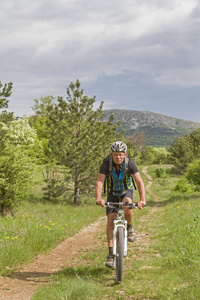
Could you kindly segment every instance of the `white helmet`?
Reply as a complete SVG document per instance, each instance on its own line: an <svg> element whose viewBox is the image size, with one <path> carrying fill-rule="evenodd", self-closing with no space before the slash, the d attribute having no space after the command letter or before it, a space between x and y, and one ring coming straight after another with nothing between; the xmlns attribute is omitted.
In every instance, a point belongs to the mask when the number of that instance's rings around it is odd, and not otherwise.
<svg viewBox="0 0 200 300"><path fill-rule="evenodd" d="M127 148L126 144L120 141L118 141L114 142L111 146L111 152L122 152L126 153L127 152Z"/></svg>

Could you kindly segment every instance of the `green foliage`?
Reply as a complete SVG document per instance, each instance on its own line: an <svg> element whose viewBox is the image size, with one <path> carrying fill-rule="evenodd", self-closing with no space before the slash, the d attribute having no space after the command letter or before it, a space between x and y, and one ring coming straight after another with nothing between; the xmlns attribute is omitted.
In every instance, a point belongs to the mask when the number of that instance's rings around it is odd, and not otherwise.
<svg viewBox="0 0 200 300"><path fill-rule="evenodd" d="M145 164L165 164L169 162L169 154L166 148L162 147L158 148L150 146L147 147L142 151L139 156L140 160L140 163Z"/></svg>
<svg viewBox="0 0 200 300"><path fill-rule="evenodd" d="M58 97L57 103L53 103L50 101L46 106L42 105L37 101L37 115L41 116L45 115L46 119L46 133L49 140L49 146L58 163L64 165L70 169L71 177L74 187L74 203L79 204L79 196L81 192L88 193L94 192L94 185L100 164L103 158L109 151L110 144L114 141L119 123L113 124L113 114L107 122L102 121L103 117L103 110L102 112L103 101L96 111L93 110L93 105L95 101L95 97L89 98L83 94L83 89L80 89L80 83L78 79L74 85L73 81L67 89L67 100L65 100L61 97Z"/></svg>
<svg viewBox="0 0 200 300"><path fill-rule="evenodd" d="M168 176L166 172L165 168L159 167L161 168L157 168L155 171L156 175L156 177L161 178L166 178Z"/></svg>
<svg viewBox="0 0 200 300"><path fill-rule="evenodd" d="M54 101L55 103L56 98L52 96L48 96L44 97L40 97L42 98L40 100L36 99L34 100L35 104L32 108L35 113L35 115L30 117L29 120L30 125L36 129L38 137L41 138L47 138L47 122L48 114L47 107L50 106L54 106Z"/></svg>
<svg viewBox="0 0 200 300"><path fill-rule="evenodd" d="M200 158L200 129L198 129L194 131L189 135L184 135L184 136L180 138L176 138L169 149L170 154L172 162L177 169L180 173L186 172L187 167L189 163L190 163L195 159L196 159Z"/></svg>
<svg viewBox="0 0 200 300"><path fill-rule="evenodd" d="M12 91L12 88L13 84L11 82L7 84L7 83L3 85L0 80L0 109L9 107L8 106L8 99L11 95ZM2 122L7 123L7 122L12 120L13 118L13 113L9 113L5 110L1 112L0 117L0 122Z"/></svg>
<svg viewBox="0 0 200 300"><path fill-rule="evenodd" d="M168 162L168 157L169 153L166 148L162 147L158 148L154 147L153 149L152 147L153 156L154 154L153 164L167 164Z"/></svg>
<svg viewBox="0 0 200 300"><path fill-rule="evenodd" d="M65 167L66 166L61 166L54 164L46 164L43 173L44 181L47 185L43 187L43 190L44 200L51 201L55 203L58 202L65 202L72 203L71 198L73 197L72 192L74 187L70 187L70 170Z"/></svg>
<svg viewBox="0 0 200 300"><path fill-rule="evenodd" d="M43 154L43 148L42 144L38 141L36 132L29 126L27 119L19 119L14 121L9 125L5 125L1 124L0 145L1 145L0 162L0 211L4 214L10 213L15 206L16 206L30 195L32 184L31 186L32 179L33 169L36 163L41 161Z"/></svg>
<svg viewBox="0 0 200 300"><path fill-rule="evenodd" d="M175 191L183 193L192 193L193 191L193 190L186 177L184 176L182 176L176 185L174 189Z"/></svg>
<svg viewBox="0 0 200 300"><path fill-rule="evenodd" d="M199 190L200 184L200 159L196 159L198 160L194 160L193 162L188 165L186 174L186 178L187 178L189 182L194 183L192 184L196 185L196 189Z"/></svg>

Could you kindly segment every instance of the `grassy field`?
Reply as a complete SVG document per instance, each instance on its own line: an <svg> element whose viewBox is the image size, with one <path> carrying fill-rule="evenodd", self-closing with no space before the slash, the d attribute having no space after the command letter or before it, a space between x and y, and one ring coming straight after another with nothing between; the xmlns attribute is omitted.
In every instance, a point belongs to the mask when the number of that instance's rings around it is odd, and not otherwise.
<svg viewBox="0 0 200 300"><path fill-rule="evenodd" d="M73 259L69 267L53 275L50 283L41 287L31 300L100 299L200 299L200 256L199 252L200 246L200 193L188 195L177 194L172 190L179 178L175 175L169 175L165 178L157 178L155 170L159 166L151 166L147 169L153 180L151 191L160 198L156 199L147 192L147 206L142 211L134 210L134 226L138 240L134 243L129 243L128 255L125 260L125 267L122 284L115 284L115 271L106 268L104 264L107 253L107 249L105 233L96 236L98 243L89 248L80 251L80 256ZM21 207L14 218L0 218L0 271L2 276L11 273L17 266L25 261L29 261L40 252L47 252L58 243L69 236L74 234L81 228L89 224L105 213L105 211L94 205L76 207L34 203ZM147 180L144 176L145 185L147 185ZM162 166L168 170L170 166Z"/></svg>
<svg viewBox="0 0 200 300"><path fill-rule="evenodd" d="M73 235L85 226L96 220L99 216L103 214L102 210L97 210L95 204L91 205L81 205L80 207L76 207L69 205L59 205L49 204L27 203L20 207L14 217L0 217L0 275L6 275L10 274L23 262L32 260L34 256L41 252L46 253L60 242L68 237Z"/></svg>
<svg viewBox="0 0 200 300"><path fill-rule="evenodd" d="M158 166L148 167L149 172L154 179L152 186L152 191L161 198L156 201L152 196L147 195L148 202L146 208L141 212L138 210L134 212L135 218L134 224L137 234L142 236L141 240L135 243L129 245L128 255L125 261L125 269L122 284L115 285L115 271L104 267L104 263L107 252L105 235L96 237L102 241L101 245L98 244L92 253L87 249L80 253L80 260L78 266L73 265L72 260L72 266L54 275L50 284L43 287L34 295L33 300L46 299L155 299L200 299L200 259L199 255L200 243L199 239L200 231L200 194L185 195L179 194L175 194L172 190L178 179L176 176L171 175L164 179L156 178L155 170Z"/></svg>

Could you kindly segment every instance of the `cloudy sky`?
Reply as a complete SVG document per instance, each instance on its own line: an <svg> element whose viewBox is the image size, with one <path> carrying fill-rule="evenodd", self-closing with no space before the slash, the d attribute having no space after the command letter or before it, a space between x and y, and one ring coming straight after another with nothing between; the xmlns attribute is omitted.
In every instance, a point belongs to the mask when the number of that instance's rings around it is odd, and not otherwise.
<svg viewBox="0 0 200 300"><path fill-rule="evenodd" d="M49 95L66 97L66 87L78 78L86 95L90 97L96 96L95 109L103 99L105 110L114 108L154 112L178 118L200 122L200 2L196 0L111 0L33 0L0 0L0 79L2 83L13 82L13 92L9 102L9 110L14 111L16 115L30 115L34 113L31 108L34 104L34 100Z"/></svg>

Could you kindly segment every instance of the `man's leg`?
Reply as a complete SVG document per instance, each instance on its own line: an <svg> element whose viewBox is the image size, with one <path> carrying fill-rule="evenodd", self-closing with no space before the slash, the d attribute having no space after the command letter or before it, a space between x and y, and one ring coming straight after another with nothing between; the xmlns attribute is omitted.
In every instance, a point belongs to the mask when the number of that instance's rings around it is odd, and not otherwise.
<svg viewBox="0 0 200 300"><path fill-rule="evenodd" d="M124 208L125 219L127 220L127 227L128 237L128 241L131 242L135 241L135 237L134 230L132 227L133 213L133 209ZM123 203L124 202L132 203L132 199L128 197L124 197L123 199Z"/></svg>
<svg viewBox="0 0 200 300"><path fill-rule="evenodd" d="M117 215L116 213L111 213L107 215L107 235L108 247L113 247L113 227L114 229L113 221L116 219Z"/></svg>
<svg viewBox="0 0 200 300"><path fill-rule="evenodd" d="M107 234L107 238L109 250L109 253L107 257L106 266L109 267L114 267L114 263L113 250L113 227L114 229L113 221L116 219L117 215L116 213L109 213L107 216L107 228L106 230Z"/></svg>
<svg viewBox="0 0 200 300"><path fill-rule="evenodd" d="M128 208L124 208L125 218L127 220L127 224L130 225L132 224L133 216L133 210ZM124 197L123 199L123 203L124 202L132 203L132 199L128 197Z"/></svg>

